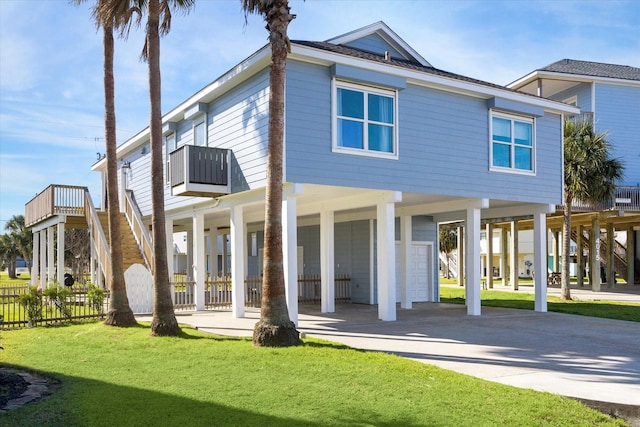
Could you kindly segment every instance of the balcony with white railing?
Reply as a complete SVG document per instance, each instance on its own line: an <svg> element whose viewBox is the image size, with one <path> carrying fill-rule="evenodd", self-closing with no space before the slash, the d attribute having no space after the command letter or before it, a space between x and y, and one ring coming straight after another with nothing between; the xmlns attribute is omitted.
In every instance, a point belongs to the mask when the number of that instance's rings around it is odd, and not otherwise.
<svg viewBox="0 0 640 427"><path fill-rule="evenodd" d="M172 195L177 196L196 196L215 197L230 193L230 170L229 166L231 150L209 147L204 147L192 145L183 145L170 154L170 179Z"/></svg>

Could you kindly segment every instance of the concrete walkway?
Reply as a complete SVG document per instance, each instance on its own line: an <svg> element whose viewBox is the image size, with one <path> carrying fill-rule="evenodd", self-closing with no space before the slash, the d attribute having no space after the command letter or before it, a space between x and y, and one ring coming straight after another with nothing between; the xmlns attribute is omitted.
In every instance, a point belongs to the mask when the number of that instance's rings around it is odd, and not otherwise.
<svg viewBox="0 0 640 427"><path fill-rule="evenodd" d="M337 305L335 313L320 313L318 306L300 306L299 331L307 335L345 344L354 348L392 353L414 360L492 381L519 387L545 391L581 399L633 406L640 415L640 323L620 321L554 313L539 313L531 311L488 307L482 307L482 316L467 316L463 305L416 303L411 311L398 308L396 322L385 322L377 320L377 306L351 304ZM230 312L203 312L177 313L178 322L196 327L202 331L231 336L251 336L253 327L259 318L259 310L248 308L245 318L233 319ZM151 317L140 317L139 320L148 321Z"/></svg>

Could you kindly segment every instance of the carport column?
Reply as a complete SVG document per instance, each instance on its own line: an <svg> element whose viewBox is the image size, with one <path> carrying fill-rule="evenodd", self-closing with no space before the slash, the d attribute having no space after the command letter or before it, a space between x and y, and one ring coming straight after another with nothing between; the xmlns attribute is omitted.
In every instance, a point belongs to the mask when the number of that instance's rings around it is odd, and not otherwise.
<svg viewBox="0 0 640 427"><path fill-rule="evenodd" d="M510 280L513 290L518 290L518 279L519 271L518 264L519 266L518 259L519 256L518 251L518 225L517 221L512 221L511 224L510 265Z"/></svg>
<svg viewBox="0 0 640 427"><path fill-rule="evenodd" d="M493 286L493 223L487 223L486 226L487 257L486 266L487 271L486 274L486 280L487 288L492 290Z"/></svg>
<svg viewBox="0 0 640 427"><path fill-rule="evenodd" d="M216 224L212 224L210 227L209 236L209 248L210 252L209 267L209 271L211 276L211 280L214 281L218 278L218 230ZM213 292L213 288L211 291Z"/></svg>
<svg viewBox="0 0 640 427"><path fill-rule="evenodd" d="M290 320L298 327L298 274L297 267L298 263L297 256L297 207L296 198L292 196L288 196L283 200L282 219L282 230L283 234L282 238L283 246L283 262L285 285L285 293Z"/></svg>
<svg viewBox="0 0 640 427"><path fill-rule="evenodd" d="M193 272L195 284L195 296L194 294L196 310L201 311L205 309L205 300L206 254L205 240L204 223L204 213L194 213L192 218L193 238L193 246L190 251L193 252Z"/></svg>
<svg viewBox="0 0 640 427"><path fill-rule="evenodd" d="M576 250L576 268L577 284L580 288L584 286L584 269L583 246L583 236L584 228L582 224L577 227Z"/></svg>
<svg viewBox="0 0 640 427"><path fill-rule="evenodd" d="M46 262L47 264L46 257L46 250L47 242L46 240L47 230L43 229L39 232L40 236L40 242L39 246L40 252L40 273L39 282L40 280L39 288L43 290L46 289Z"/></svg>
<svg viewBox="0 0 640 427"><path fill-rule="evenodd" d="M400 219L401 245L401 264L402 268L401 301L401 307L404 309L412 309L411 289L410 282L411 278L410 274L411 268L412 223L412 216L402 216Z"/></svg>
<svg viewBox="0 0 640 427"><path fill-rule="evenodd" d="M64 260L65 246L64 242L65 230L65 223L59 222L57 225L57 255L56 259L57 265L57 279L59 287L64 286Z"/></svg>
<svg viewBox="0 0 640 427"><path fill-rule="evenodd" d="M553 272L561 272L560 265L560 234L559 230L553 230L553 257L554 255L553 264Z"/></svg>
<svg viewBox="0 0 640 427"><path fill-rule="evenodd" d="M32 250L33 256L31 270L30 274L31 274L30 282L32 286L37 286L38 282L38 275L40 258L39 254L40 232L41 231L37 231L32 234L33 243Z"/></svg>
<svg viewBox="0 0 640 427"><path fill-rule="evenodd" d="M54 271L55 267L54 248L54 226L47 227L47 286L52 285L55 280L55 276Z"/></svg>
<svg viewBox="0 0 640 427"><path fill-rule="evenodd" d="M187 243L186 247L187 263L187 281L195 280L194 275L193 266L194 268L194 253L193 249L194 241L194 231L189 229L186 233Z"/></svg>
<svg viewBox="0 0 640 427"><path fill-rule="evenodd" d="M465 236L464 238L465 228L463 227L457 227L457 262L456 266L457 274L457 282L459 286L464 286L465 282L465 268L464 263L465 259L464 250L464 244Z"/></svg>
<svg viewBox="0 0 640 427"><path fill-rule="evenodd" d="M501 231L501 271L500 271L502 279L502 286L508 286L508 270L509 272L508 263L508 229L502 226Z"/></svg>
<svg viewBox="0 0 640 427"><path fill-rule="evenodd" d="M171 219L165 218L165 227L167 258L167 263L169 282L172 283L174 282L175 267L174 245L173 228L173 220ZM147 261L152 262L152 259Z"/></svg>
<svg viewBox="0 0 640 427"><path fill-rule="evenodd" d="M395 254L395 234L394 230L395 222L395 204L392 202L383 201L377 203L377 266L378 298L378 315L381 320L388 321L396 321Z"/></svg>
<svg viewBox="0 0 640 427"><path fill-rule="evenodd" d="M465 288L467 312L468 315L481 315L480 282L481 275L480 266L480 231L481 227L480 222L480 208L467 208L466 215L465 229L466 263L466 288Z"/></svg>
<svg viewBox="0 0 640 427"><path fill-rule="evenodd" d="M245 314L245 285L244 281L245 275L245 264L244 259L245 255L246 237L245 226L243 216L243 206L233 206L230 210L230 237L232 265L232 316L235 318L242 318Z"/></svg>
<svg viewBox="0 0 640 427"><path fill-rule="evenodd" d="M615 230L612 222L607 223L606 230L607 243L606 250L606 264L606 274L607 286L610 288L614 288L615 282L615 240L614 238Z"/></svg>
<svg viewBox="0 0 640 427"><path fill-rule="evenodd" d="M627 276L626 280L628 285L633 285L635 280L635 255L636 233L632 225L627 228Z"/></svg>
<svg viewBox="0 0 640 427"><path fill-rule="evenodd" d="M330 313L335 312L335 281L334 242L335 238L334 233L334 211L323 210L320 214L320 240L321 262L321 312L326 313Z"/></svg>
<svg viewBox="0 0 640 427"><path fill-rule="evenodd" d="M535 311L543 312L547 312L547 238L546 213L535 213L533 217L534 223L534 255L534 285L535 303L534 305Z"/></svg>
<svg viewBox="0 0 640 427"><path fill-rule="evenodd" d="M600 225L598 217L594 217L592 220L592 224L590 240L590 248L589 252L590 260L590 281L593 292L601 292L600 267L601 269L600 260Z"/></svg>

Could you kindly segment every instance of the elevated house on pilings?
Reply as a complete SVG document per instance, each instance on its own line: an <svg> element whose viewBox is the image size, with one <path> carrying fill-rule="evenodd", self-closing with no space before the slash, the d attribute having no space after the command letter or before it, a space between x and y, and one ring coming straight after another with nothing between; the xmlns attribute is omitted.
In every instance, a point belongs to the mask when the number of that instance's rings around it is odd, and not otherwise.
<svg viewBox="0 0 640 427"><path fill-rule="evenodd" d="M535 271L536 311L546 311L546 217L562 199L562 129L564 116L580 113L576 107L435 68L382 21L325 41L292 40L286 77L283 207L283 232L286 291L290 318L297 323L299 303L318 303L322 312L334 312L338 301L377 305L380 320L395 321L397 305L409 310L415 302L439 302L438 259L438 226L445 223L463 220L466 229L465 254L467 314L481 315L480 221L533 214L535 251L532 267ZM167 252L174 253L173 237L182 232L187 242L186 282L176 287L176 304L199 310L217 308L228 293L233 316L242 317L260 289L268 131L270 49L267 45L163 115ZM121 209L145 259L151 216L149 129L144 129L117 148ZM104 272L108 261L99 247L103 232L92 231L97 273ZM29 226L44 233L56 221L33 216ZM92 168L104 176L107 161L101 160ZM126 279L128 292L137 292L138 282ZM98 227L98 221L87 219L89 225ZM55 217L56 202L49 213Z"/></svg>
<svg viewBox="0 0 640 427"><path fill-rule="evenodd" d="M640 139L640 68L621 65L564 59L532 72L507 86L511 88L580 107L581 114L592 120L598 132L606 132L613 149L612 157L620 159L625 167L624 181L617 187L613 198L595 207L575 200L572 208L572 252L566 257L572 264L571 273L577 277L578 285L582 287L587 271L589 282L593 290L599 290L602 283L613 284L619 278L630 284L640 284ZM498 275L501 275L502 266L510 266L510 277L502 283L511 283L516 289L518 276L524 272L523 266L532 256L531 248L523 249L518 253L518 234L513 230L522 230L520 240L530 241L531 220L526 217L496 225L502 232L498 233L499 261ZM562 223L562 206L558 205L555 212L548 214L547 221L550 233L549 281L558 282L563 256L560 252ZM486 256L483 260L490 264L493 256ZM515 248L516 254L505 255ZM493 277L487 277L490 284Z"/></svg>

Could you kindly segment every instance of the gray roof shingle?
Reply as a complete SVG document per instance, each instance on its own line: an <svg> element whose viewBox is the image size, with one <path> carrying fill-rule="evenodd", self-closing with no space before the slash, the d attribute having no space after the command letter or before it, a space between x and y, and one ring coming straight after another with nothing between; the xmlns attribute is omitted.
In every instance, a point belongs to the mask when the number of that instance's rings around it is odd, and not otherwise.
<svg viewBox="0 0 640 427"><path fill-rule="evenodd" d="M629 80L640 80L640 68L623 65L610 64L586 61L567 59L563 59L540 69L538 71L556 72L561 73L581 75L597 77L610 78Z"/></svg>

